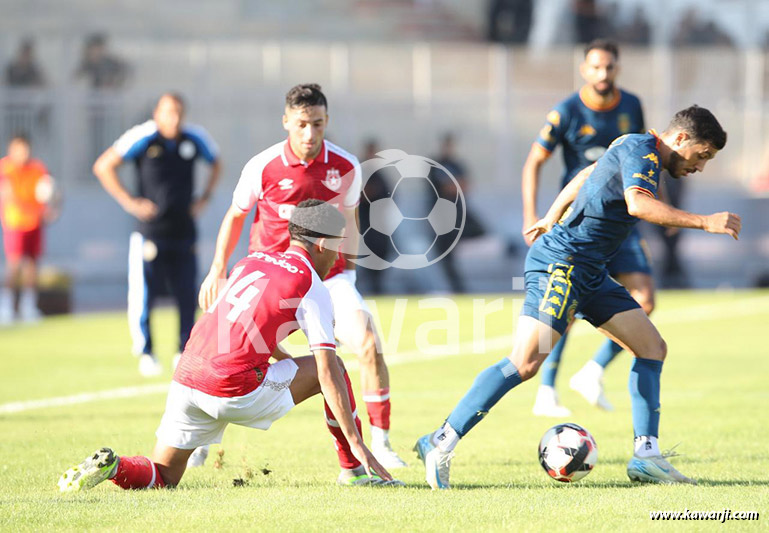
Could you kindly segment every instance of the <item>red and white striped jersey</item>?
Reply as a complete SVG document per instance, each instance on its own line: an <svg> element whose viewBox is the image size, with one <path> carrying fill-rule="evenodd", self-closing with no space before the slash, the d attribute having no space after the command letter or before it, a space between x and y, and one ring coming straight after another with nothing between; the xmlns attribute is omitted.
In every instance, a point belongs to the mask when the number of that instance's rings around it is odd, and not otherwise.
<svg viewBox="0 0 769 533"><path fill-rule="evenodd" d="M174 374L174 381L213 396L224 397L242 396L255 390L262 381L269 365L269 359L279 342L298 329L302 329L312 350L323 349L335 350L333 311L330 295L312 266L309 256L303 249L292 246L287 251L275 253L255 252L237 263L217 299L196 323Z"/></svg>
<svg viewBox="0 0 769 533"><path fill-rule="evenodd" d="M256 204L256 213L250 233L249 252L260 250L268 252L284 251L289 245L288 221L296 205L304 200L314 198L328 202L343 211L358 206L361 193L361 169L356 157L328 141L324 141L321 151L315 159L306 163L299 159L292 151L287 139L254 156L244 167L233 195L233 206L246 213ZM344 270L345 261L341 254L326 278L331 277Z"/></svg>

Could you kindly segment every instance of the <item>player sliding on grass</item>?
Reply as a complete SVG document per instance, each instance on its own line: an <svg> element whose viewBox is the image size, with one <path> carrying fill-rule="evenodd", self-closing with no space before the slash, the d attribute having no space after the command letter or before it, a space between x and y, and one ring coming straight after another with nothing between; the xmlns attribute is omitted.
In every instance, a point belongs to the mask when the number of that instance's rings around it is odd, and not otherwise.
<svg viewBox="0 0 769 533"><path fill-rule="evenodd" d="M677 113L666 130L659 136L654 132L626 135L617 139L597 163L583 170L562 190L547 215L528 230L535 241L527 256L525 266L526 297L510 355L480 373L471 387L440 428L418 439L415 449L425 464L427 481L434 488L449 488L449 468L455 446L509 390L534 376L552 348L560 339L573 317L578 314L635 356L629 379L635 440L634 454L627 467L627 475L634 481L670 483L696 483L671 466L658 446L660 407L660 377L667 347L659 332L627 290L608 275L607 265L639 219L664 226L702 229L711 233L729 234L737 240L742 220L736 215L726 212L705 216L676 209L656 199L659 176L664 169L675 179L702 170L725 144L726 135L715 117L707 109L692 106Z"/></svg>
<svg viewBox="0 0 769 533"><path fill-rule="evenodd" d="M271 253L255 252L236 264L219 296L196 323L174 374L162 420L156 434L158 439L151 459L143 456L117 456L110 448L102 448L63 474L58 483L62 492L88 489L108 479L125 489L177 486L185 471L188 458L196 447L221 442L224 430L229 423L265 430L297 404L319 393L324 395L327 425L334 438L342 471L337 480L340 485L399 485L372 455L363 442L349 378L335 352L331 299L322 279L337 259L345 219L337 209L318 200L308 200L298 204L289 221L290 245L285 252ZM307 338L313 356L291 358L279 349L278 342L300 327ZM270 365L271 355L279 361Z"/></svg>

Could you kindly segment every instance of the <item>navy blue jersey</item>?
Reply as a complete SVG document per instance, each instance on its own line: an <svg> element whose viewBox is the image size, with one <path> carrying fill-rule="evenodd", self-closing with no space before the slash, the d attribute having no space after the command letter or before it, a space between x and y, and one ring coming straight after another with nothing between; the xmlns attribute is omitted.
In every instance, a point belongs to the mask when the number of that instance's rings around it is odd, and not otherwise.
<svg viewBox="0 0 769 533"><path fill-rule="evenodd" d="M218 157L218 147L203 128L192 126L183 126L178 139L167 139L161 136L154 121L150 120L130 129L119 138L113 146L124 161L133 161L136 165L138 180L137 195L152 201L158 206L157 218L147 222L139 222L139 230L145 237L161 239L186 239L195 237L195 226L190 212L194 188L194 163L199 156L209 163L214 163Z"/></svg>
<svg viewBox="0 0 769 533"><path fill-rule="evenodd" d="M581 170L599 159L610 145L617 137L630 133L639 133L644 131L643 113L639 99L634 95L622 90L617 90L614 101L608 106L600 108L592 103L585 87L557 105L547 116L546 123L535 142L550 154L560 143L563 149L564 169L561 186L563 187Z"/></svg>
<svg viewBox="0 0 769 533"><path fill-rule="evenodd" d="M624 195L626 190L635 189L656 198L659 176L662 169L660 165L659 141L654 132L644 134L629 134L616 139L598 162L590 177L584 183L572 205L552 230L541 237L533 246L542 247L556 259L562 259L584 266L601 270L614 255L631 232L638 219L628 213Z"/></svg>

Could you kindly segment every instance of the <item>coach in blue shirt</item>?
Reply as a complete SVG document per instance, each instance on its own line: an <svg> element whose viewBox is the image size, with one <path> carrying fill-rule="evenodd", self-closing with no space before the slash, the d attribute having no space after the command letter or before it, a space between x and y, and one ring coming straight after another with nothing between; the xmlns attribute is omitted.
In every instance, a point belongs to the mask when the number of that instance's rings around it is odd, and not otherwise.
<svg viewBox="0 0 769 533"><path fill-rule="evenodd" d="M128 313L134 353L140 357L139 371L146 376L157 375L162 370L153 351L149 325L149 314L155 297L166 282L176 300L180 314L179 353L184 347L194 322L197 288L197 267L195 249L196 229L194 220L208 202L220 175L218 148L203 128L183 124L184 102L178 94L166 93L160 97L154 110L153 119L129 129L94 162L93 170L104 188L125 211L137 218L137 228L131 235L129 248ZM202 195L194 200L194 168L196 158L202 158L211 166L211 173ZM139 182L134 196L120 182L117 170L125 161L134 161Z"/></svg>

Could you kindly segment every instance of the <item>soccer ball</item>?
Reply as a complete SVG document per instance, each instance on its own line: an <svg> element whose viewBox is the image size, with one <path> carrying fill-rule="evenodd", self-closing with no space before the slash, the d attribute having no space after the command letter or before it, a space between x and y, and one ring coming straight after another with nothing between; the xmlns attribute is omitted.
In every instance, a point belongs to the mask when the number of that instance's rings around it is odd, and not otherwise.
<svg viewBox="0 0 769 533"><path fill-rule="evenodd" d="M540 464L550 477L560 482L573 482L582 479L593 469L597 461L598 455L597 446L595 440L587 430L574 423L567 423L554 426L546 431L540 442L538 451Z"/></svg>
<svg viewBox="0 0 769 533"><path fill-rule="evenodd" d="M406 269L422 268L436 262L449 253L459 239L465 220L465 201L460 187L448 170L436 162L420 156L411 155L399 150L386 150L361 165L363 177L363 193L361 201L368 216L360 216L361 252L356 262L364 267L379 270L391 267ZM372 193L373 189L378 191L375 197Z"/></svg>

